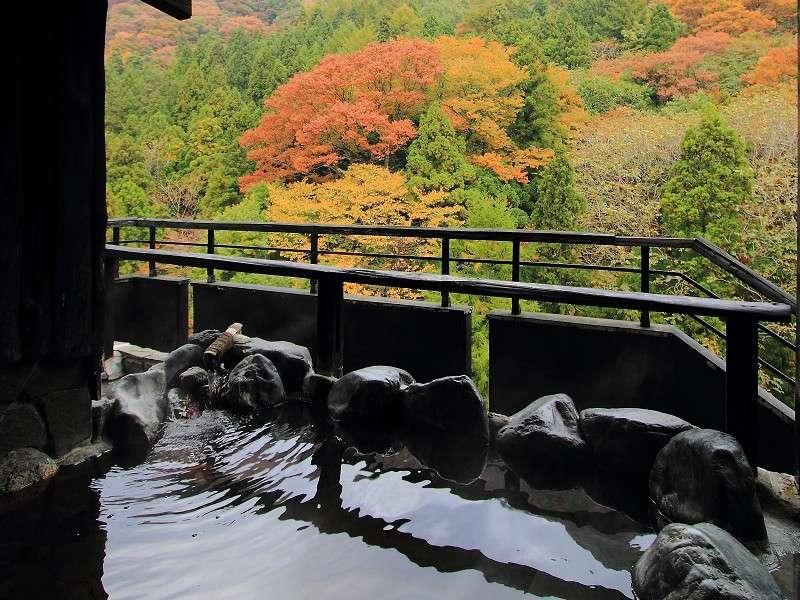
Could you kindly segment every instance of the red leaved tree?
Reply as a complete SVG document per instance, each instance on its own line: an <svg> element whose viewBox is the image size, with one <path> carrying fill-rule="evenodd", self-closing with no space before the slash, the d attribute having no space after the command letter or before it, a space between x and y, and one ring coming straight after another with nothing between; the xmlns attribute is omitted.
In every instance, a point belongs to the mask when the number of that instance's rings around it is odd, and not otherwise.
<svg viewBox="0 0 800 600"><path fill-rule="evenodd" d="M352 54L327 56L310 72L297 74L265 101L265 113L258 127L245 132L240 141L256 164L255 172L240 178L243 190L261 181L291 181L306 175L325 176L340 172L353 162L383 162L415 137L416 131L411 119L418 116L424 107L429 89L441 77L442 67L436 50L428 41L399 39L386 43L373 43Z"/></svg>
<svg viewBox="0 0 800 600"><path fill-rule="evenodd" d="M714 91L718 80L717 75L698 66L706 56L722 53L732 40L729 34L721 32L705 31L692 36L681 38L668 50L656 53L626 57L619 59L598 61L595 66L596 71L618 77L623 74L628 74L631 78L652 87L660 103L676 97L686 96L700 90Z"/></svg>

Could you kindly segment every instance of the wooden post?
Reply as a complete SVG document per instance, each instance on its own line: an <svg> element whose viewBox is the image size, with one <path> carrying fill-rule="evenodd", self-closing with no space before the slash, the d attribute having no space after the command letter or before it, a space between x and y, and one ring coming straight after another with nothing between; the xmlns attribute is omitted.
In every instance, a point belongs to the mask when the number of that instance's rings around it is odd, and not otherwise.
<svg viewBox="0 0 800 600"><path fill-rule="evenodd" d="M640 283L640 289L642 293L650 293L650 247L645 245L641 246L641 260ZM640 323L641 327L650 327L650 312L646 309L642 309L640 313Z"/></svg>
<svg viewBox="0 0 800 600"><path fill-rule="evenodd" d="M512 281L516 282L520 281L520 243L519 239L514 239L512 246ZM513 315L518 315L521 313L520 302L519 298L512 298L512 307L511 311Z"/></svg>
<svg viewBox="0 0 800 600"><path fill-rule="evenodd" d="M757 321L745 316L727 318L726 396L725 408L726 432L734 436L742 446L754 472L758 462L757 418L758 414L758 346Z"/></svg>
<svg viewBox="0 0 800 600"><path fill-rule="evenodd" d="M104 282L105 292L104 321L103 344L103 354L105 359L113 357L114 329L114 298L113 291L118 271L118 259L107 256L104 261Z"/></svg>
<svg viewBox="0 0 800 600"><path fill-rule="evenodd" d="M120 227L114 226L112 229L112 242L115 246L120 244ZM114 279L119 278L119 261L114 259L114 269L113 273Z"/></svg>
<svg viewBox="0 0 800 600"><path fill-rule="evenodd" d="M156 249L156 228L153 226L149 226L149 249ZM153 277L157 276L156 264L155 260L149 260L149 276Z"/></svg>
<svg viewBox="0 0 800 600"><path fill-rule="evenodd" d="M212 227L207 230L207 254L215 254L215 231ZM207 283L215 283L215 275L213 267L207 267Z"/></svg>
<svg viewBox="0 0 800 600"><path fill-rule="evenodd" d="M340 377L343 372L343 326L342 319L343 297L343 282L339 279L327 277L318 281L317 308L317 351L316 370L322 374Z"/></svg>
<svg viewBox="0 0 800 600"><path fill-rule="evenodd" d="M319 237L317 233L310 233L310 243L309 262L312 264L318 264L318 237ZM318 283L317 280L313 279L310 282L310 290L312 294L316 294L317 292Z"/></svg>
<svg viewBox="0 0 800 600"><path fill-rule="evenodd" d="M441 271L442 275L450 275L450 238L445 236L441 241ZM451 305L448 291L441 291L441 307L448 307Z"/></svg>

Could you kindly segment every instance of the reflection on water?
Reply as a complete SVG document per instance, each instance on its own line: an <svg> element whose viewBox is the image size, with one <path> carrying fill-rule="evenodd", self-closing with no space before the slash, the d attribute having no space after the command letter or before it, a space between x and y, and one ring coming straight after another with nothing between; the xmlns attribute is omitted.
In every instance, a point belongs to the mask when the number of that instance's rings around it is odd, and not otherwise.
<svg viewBox="0 0 800 600"><path fill-rule="evenodd" d="M452 483L424 467L416 457L440 462L439 472L461 480L451 456L426 442L409 440L389 455L363 454L299 415L280 415L266 422L209 411L197 418L169 423L163 437L143 464L129 469L114 467L104 473L59 474L44 494L0 509L0 598L155 598L437 598L516 598L522 596L597 600L632 597L629 568L655 537L646 528L623 514L598 504L580 489L533 489L490 456L483 470L484 456L465 455L464 464L481 476L470 483Z"/></svg>

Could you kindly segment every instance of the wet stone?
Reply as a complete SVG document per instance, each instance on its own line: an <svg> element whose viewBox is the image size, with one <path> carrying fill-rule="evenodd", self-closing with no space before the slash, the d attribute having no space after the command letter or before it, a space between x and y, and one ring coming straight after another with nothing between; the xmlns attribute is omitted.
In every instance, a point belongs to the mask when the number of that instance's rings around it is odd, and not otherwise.
<svg viewBox="0 0 800 600"><path fill-rule="evenodd" d="M310 373L304 378L303 385L303 391L302 396L304 400L315 406L322 407L326 406L328 395L337 378L315 373Z"/></svg>
<svg viewBox="0 0 800 600"><path fill-rule="evenodd" d="M328 410L333 419L348 422L368 424L382 424L391 423L399 425L403 414L402 397L402 390L414 382L413 377L404 370L387 366L370 366L348 373L334 383L327 397Z"/></svg>
<svg viewBox="0 0 800 600"><path fill-rule="evenodd" d="M189 336L187 342L191 344L195 344L199 346L205 351L221 334L221 331L213 329L197 332Z"/></svg>
<svg viewBox="0 0 800 600"><path fill-rule="evenodd" d="M763 565L738 541L724 530L709 523L690 525L676 523L664 527L653 544L640 558L633 569L633 586L639 600L686 599L691 600L779 600L783 597L775 581Z"/></svg>
<svg viewBox="0 0 800 600"><path fill-rule="evenodd" d="M304 378L313 371L312 359L309 351L306 347L284 341L269 341L254 337L238 341L225 355L223 360L230 369L248 355L259 354L270 360L278 370L287 397L299 399L302 395Z"/></svg>
<svg viewBox="0 0 800 600"><path fill-rule="evenodd" d="M650 474L649 491L660 525L672 522L693 524L703 522L710 522L726 530L746 544L759 544L767 540L767 535L761 506L756 493L755 476L739 443L730 435L711 429L692 429L679 434L672 438L658 454Z"/></svg>
<svg viewBox="0 0 800 600"><path fill-rule="evenodd" d="M580 412L580 428L584 437L591 447L596 461L605 467L641 473L646 477L658 453L670 439L677 434L692 428L691 424L675 416L653 410L634 408L589 408Z"/></svg>
<svg viewBox="0 0 800 600"><path fill-rule="evenodd" d="M58 464L50 457L37 449L29 448L19 448L9 452L0 459L0 494L13 493L50 478L58 471Z"/></svg>
<svg viewBox="0 0 800 600"><path fill-rule="evenodd" d="M487 416L489 429L490 442L493 446L496 441L497 434L509 421L509 417L498 413L488 412Z"/></svg>
<svg viewBox="0 0 800 600"><path fill-rule="evenodd" d="M179 375L191 367L203 365L203 356L204 350L201 346L194 344L186 344L170 352L164 363L165 382L167 389L177 385Z"/></svg>
<svg viewBox="0 0 800 600"><path fill-rule="evenodd" d="M286 401L286 395L281 377L275 365L267 358L260 354L254 354L246 357L237 364L230 372L224 395L224 400L227 406L235 410L250 411L278 405Z"/></svg>
<svg viewBox="0 0 800 600"><path fill-rule="evenodd" d="M169 406L164 388L165 376L165 369L163 365L158 365L143 373L131 374L124 377L115 384L110 393L114 406L107 431L116 449L134 455L142 455L148 451L158 438L162 424L170 414Z"/></svg>
<svg viewBox="0 0 800 600"><path fill-rule="evenodd" d="M200 367L191 367L178 376L178 387L189 394L198 395L205 393L209 380L209 375L207 371Z"/></svg>
<svg viewBox="0 0 800 600"><path fill-rule="evenodd" d="M406 426L435 436L439 432L446 432L450 435L462 437L464 441L488 446L489 438L487 414L482 400L472 380L464 375L439 378L427 383L412 383L403 390L402 397Z"/></svg>
<svg viewBox="0 0 800 600"><path fill-rule="evenodd" d="M499 453L513 469L523 475L533 468L544 467L569 467L580 468L585 466L588 455L588 448L578 428L578 413L571 398L563 394L557 394L540 398L509 418L508 423L497 433L496 446Z"/></svg>

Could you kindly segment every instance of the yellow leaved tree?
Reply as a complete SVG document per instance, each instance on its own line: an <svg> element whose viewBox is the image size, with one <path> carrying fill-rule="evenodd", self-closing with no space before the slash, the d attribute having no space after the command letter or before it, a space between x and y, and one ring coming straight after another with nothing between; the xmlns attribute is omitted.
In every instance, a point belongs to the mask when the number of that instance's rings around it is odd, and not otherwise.
<svg viewBox="0 0 800 600"><path fill-rule="evenodd" d="M340 179L320 183L302 182L273 187L270 191L270 205L267 210L267 220L276 222L358 225L417 226L426 227L458 225L460 208L445 204L446 194L436 193L418 195L410 193L403 172L392 172L381 166L369 164L352 164ZM375 256L360 257L349 254L323 254L331 251L335 252L397 255L438 256L440 249L437 241L397 237L322 235L319 240L320 262L343 267L360 267L406 271L420 271L438 268L438 264L395 257L383 258ZM413 298L421 296L410 290L368 288L350 283L345 290L350 293L396 297ZM308 248L308 241L291 234L273 234L271 241L277 246L293 248Z"/></svg>
<svg viewBox="0 0 800 600"><path fill-rule="evenodd" d="M534 169L547 163L552 156L550 149L530 148L520 149L506 132L525 102L519 86L527 74L510 60L514 50L499 43L478 38L461 38L442 36L433 41L444 69L437 94L443 109L457 130L465 133L471 162L495 172L500 179L527 182L526 169Z"/></svg>

